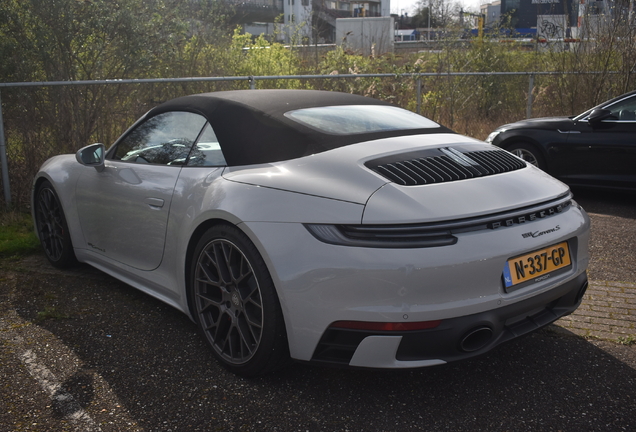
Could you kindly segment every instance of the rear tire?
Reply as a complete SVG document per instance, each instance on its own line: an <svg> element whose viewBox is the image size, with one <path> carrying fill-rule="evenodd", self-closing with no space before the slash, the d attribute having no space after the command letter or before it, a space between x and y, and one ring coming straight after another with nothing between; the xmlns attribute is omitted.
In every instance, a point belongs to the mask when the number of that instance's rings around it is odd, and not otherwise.
<svg viewBox="0 0 636 432"><path fill-rule="evenodd" d="M534 146L529 144L521 143L514 143L504 148L508 151L514 155L522 159L528 163L546 171L547 165L543 156L538 149Z"/></svg>
<svg viewBox="0 0 636 432"><path fill-rule="evenodd" d="M255 377L283 367L289 360L289 352L283 316L273 282L264 262L254 245L245 234L233 226L218 225L209 229L201 238L196 246L190 271L190 296L194 318L216 357L222 365L234 373L246 377Z"/></svg>
<svg viewBox="0 0 636 432"><path fill-rule="evenodd" d="M64 212L59 199L51 183L47 179L39 185L35 194L34 207L35 223L37 232L46 256L52 265L59 268L66 268L77 263L74 253L70 235Z"/></svg>

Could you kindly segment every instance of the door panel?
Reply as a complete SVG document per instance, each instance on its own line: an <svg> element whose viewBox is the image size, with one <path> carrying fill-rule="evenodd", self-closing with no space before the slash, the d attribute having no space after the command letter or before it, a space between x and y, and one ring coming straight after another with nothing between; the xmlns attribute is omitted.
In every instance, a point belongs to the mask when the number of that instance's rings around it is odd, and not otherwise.
<svg viewBox="0 0 636 432"><path fill-rule="evenodd" d="M636 121L606 120L592 127L581 128L581 133L569 135L567 145L570 156L568 163L568 181L573 184L615 187L633 187L636 183Z"/></svg>
<svg viewBox="0 0 636 432"><path fill-rule="evenodd" d="M77 206L81 226L88 248L109 258L142 270L152 270L159 266L162 261L169 212L173 191L181 169L177 166L139 164L107 160L105 168L101 173L88 166L79 180L77 188Z"/></svg>
<svg viewBox="0 0 636 432"><path fill-rule="evenodd" d="M76 191L78 213L87 248L112 259L142 270L153 270L162 263L169 213L174 189L182 167L187 164L190 151L206 124L206 119L199 114L172 110L144 119L118 140L108 152L104 170L100 172L87 166L79 180Z"/></svg>

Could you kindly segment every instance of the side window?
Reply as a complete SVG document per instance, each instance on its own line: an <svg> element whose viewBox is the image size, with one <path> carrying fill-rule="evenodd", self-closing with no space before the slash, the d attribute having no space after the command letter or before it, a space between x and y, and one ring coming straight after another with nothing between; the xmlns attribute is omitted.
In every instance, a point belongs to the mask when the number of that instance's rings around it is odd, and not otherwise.
<svg viewBox="0 0 636 432"><path fill-rule="evenodd" d="M218 141L210 124L208 123L196 144L193 148L186 166L225 166L227 165Z"/></svg>
<svg viewBox="0 0 636 432"><path fill-rule="evenodd" d="M115 150L114 159L139 163L169 165L184 165L193 144L206 122L205 118L197 114L186 112L167 112L148 119L137 127L120 142Z"/></svg>
<svg viewBox="0 0 636 432"><path fill-rule="evenodd" d="M612 117L609 119L628 121L636 121L636 97L630 97L630 98L622 100L606 108L608 108L612 113Z"/></svg>

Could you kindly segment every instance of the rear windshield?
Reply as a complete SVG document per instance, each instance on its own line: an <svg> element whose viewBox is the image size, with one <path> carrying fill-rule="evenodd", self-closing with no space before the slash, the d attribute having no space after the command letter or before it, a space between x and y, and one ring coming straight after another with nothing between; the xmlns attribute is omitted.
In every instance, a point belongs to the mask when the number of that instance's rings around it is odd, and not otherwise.
<svg viewBox="0 0 636 432"><path fill-rule="evenodd" d="M285 113L286 117L304 125L325 133L337 135L347 135L388 131L418 129L438 128L440 125L424 117L406 110L392 106L372 105L345 105L339 106L316 107L296 110Z"/></svg>

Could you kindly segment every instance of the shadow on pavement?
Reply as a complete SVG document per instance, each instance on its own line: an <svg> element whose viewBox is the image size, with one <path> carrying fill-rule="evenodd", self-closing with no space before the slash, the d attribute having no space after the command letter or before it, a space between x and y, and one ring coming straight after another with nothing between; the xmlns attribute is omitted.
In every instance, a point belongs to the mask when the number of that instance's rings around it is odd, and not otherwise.
<svg viewBox="0 0 636 432"><path fill-rule="evenodd" d="M84 362L83 367L94 371L105 379L131 417L145 430L251 430L310 431L349 430L353 431L518 430L634 430L636 426L636 347L589 341L553 332L549 328L504 346L484 357L439 367L404 371L374 371L321 368L295 364L280 372L254 380L239 379L219 366L187 316L107 276L83 269L77 273L56 274L16 273L18 290L13 299L13 306L23 318L51 332ZM84 406L90 406L91 384L83 374L73 379L68 388ZM43 310L54 310L59 313L43 319ZM49 407L53 417L56 407Z"/></svg>

